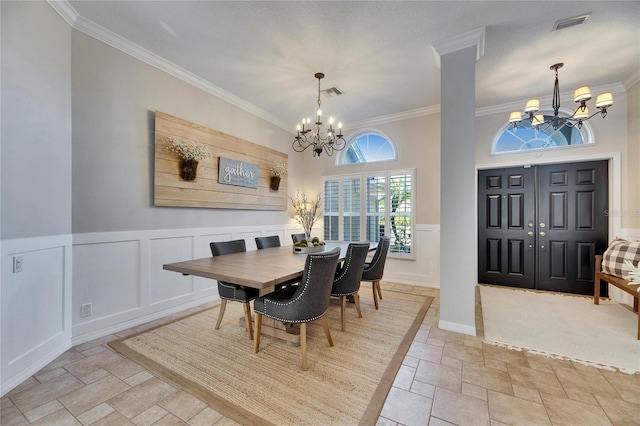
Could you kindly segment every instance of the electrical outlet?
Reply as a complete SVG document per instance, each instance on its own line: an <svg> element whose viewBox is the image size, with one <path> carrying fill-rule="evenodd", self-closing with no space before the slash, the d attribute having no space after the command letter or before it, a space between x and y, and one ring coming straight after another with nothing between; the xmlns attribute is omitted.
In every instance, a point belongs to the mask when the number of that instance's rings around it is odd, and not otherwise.
<svg viewBox="0 0 640 426"><path fill-rule="evenodd" d="M87 317L92 315L92 304L90 303L85 304L81 305L81 311L80 316L83 317Z"/></svg>
<svg viewBox="0 0 640 426"><path fill-rule="evenodd" d="M23 260L22 256L14 256L13 259L13 273L18 273L23 271Z"/></svg>

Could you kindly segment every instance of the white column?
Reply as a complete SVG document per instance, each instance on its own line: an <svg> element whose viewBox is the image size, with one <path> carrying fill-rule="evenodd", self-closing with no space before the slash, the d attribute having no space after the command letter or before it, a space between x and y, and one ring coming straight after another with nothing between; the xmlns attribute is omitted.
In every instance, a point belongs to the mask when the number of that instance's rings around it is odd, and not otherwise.
<svg viewBox="0 0 640 426"><path fill-rule="evenodd" d="M475 153L475 62L482 56L484 44L484 28L477 30L432 45L440 57L441 67L441 201L440 224L441 229L440 254L440 328L475 336L475 287L477 283L477 217Z"/></svg>

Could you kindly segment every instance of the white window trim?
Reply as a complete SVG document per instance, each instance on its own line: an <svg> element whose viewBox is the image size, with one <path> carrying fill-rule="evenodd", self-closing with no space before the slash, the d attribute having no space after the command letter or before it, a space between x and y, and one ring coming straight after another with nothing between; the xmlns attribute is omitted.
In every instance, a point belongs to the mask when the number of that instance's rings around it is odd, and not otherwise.
<svg viewBox="0 0 640 426"><path fill-rule="evenodd" d="M396 146L391 139L385 133L373 128L364 128L366 129L361 129L351 134L347 138L347 143L344 149L340 151L336 158L336 165L341 167L346 166L352 166L362 164L374 164L389 162L393 161L397 161L397 155L398 155ZM383 160L370 162L360 163L356 163L342 164L343 159L350 147L357 139L366 134L375 134L380 136L387 140L388 144L389 142L393 148L394 153L394 157L390 159Z"/></svg>
<svg viewBox="0 0 640 426"><path fill-rule="evenodd" d="M366 191L366 182L367 178L385 176L385 194L388 207L389 203L389 194L390 176L400 174L411 175L411 212L408 216L410 217L412 231L411 246L411 253L396 253L388 252L388 258L409 259L415 260L416 256L416 242L415 235L416 225L415 218L416 196L416 168L376 171L370 171L359 173L344 174L340 175L323 176L321 180L322 192L322 201L324 206L324 194L325 182L330 181L338 181L339 194L338 201L338 235L340 239L344 235L343 206L343 196L342 185L344 180L358 178L360 181L360 187L361 191ZM360 236L366 236L366 197L361 193L360 202ZM385 208L384 220L386 224L390 223L391 212L389 208ZM388 225L385 228L385 235L390 235L390 230Z"/></svg>

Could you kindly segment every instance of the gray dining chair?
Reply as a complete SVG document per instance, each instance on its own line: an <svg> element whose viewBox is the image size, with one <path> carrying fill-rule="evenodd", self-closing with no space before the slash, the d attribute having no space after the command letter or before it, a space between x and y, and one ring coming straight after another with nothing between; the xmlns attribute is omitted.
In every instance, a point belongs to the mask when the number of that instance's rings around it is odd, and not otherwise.
<svg viewBox="0 0 640 426"><path fill-rule="evenodd" d="M371 261L366 263L365 264L362 274L362 281L372 282L372 286L375 309L379 309L379 305L378 298L382 300L382 296L380 282L383 276L384 268L390 245L390 236L384 236L379 240L378 245Z"/></svg>
<svg viewBox="0 0 640 426"><path fill-rule="evenodd" d="M341 328L343 332L346 328L346 319L345 315L347 296L353 296L356 309L359 317L362 318L362 314L360 304L359 291L361 279L366 259L369 249L369 242L364 242L360 243L350 243L347 249L343 263L338 268L332 285L331 296L339 298L341 310Z"/></svg>
<svg viewBox="0 0 640 426"><path fill-rule="evenodd" d="M214 329L219 329L223 317L226 309L227 301L233 301L242 303L244 310L246 328L250 339L253 339L252 320L250 302L259 296L259 289L246 287L236 284L222 281L218 281L218 291L221 301L220 310L216 324ZM246 244L244 239L221 242L211 242L210 245L212 256L219 256L242 252L246 252Z"/></svg>
<svg viewBox="0 0 640 426"><path fill-rule="evenodd" d="M303 233L300 233L296 234L292 234L291 236L294 244L304 239L305 239L306 235Z"/></svg>
<svg viewBox="0 0 640 426"><path fill-rule="evenodd" d="M255 241L256 243L257 249L263 249L275 247L279 247L281 246L280 239L278 235L272 235L274 236L259 237L255 237Z"/></svg>
<svg viewBox="0 0 640 426"><path fill-rule="evenodd" d="M256 317L254 339L254 353L259 352L262 315L288 325L293 324L300 324L300 343L302 354L302 369L307 371L307 354L306 345L307 323L318 319L322 320L325 334L330 346L333 346L326 313L329 307L331 290L341 248L337 247L330 251L316 254L308 254L306 260L301 283L297 286L291 286L267 295L259 297L254 300L254 312Z"/></svg>

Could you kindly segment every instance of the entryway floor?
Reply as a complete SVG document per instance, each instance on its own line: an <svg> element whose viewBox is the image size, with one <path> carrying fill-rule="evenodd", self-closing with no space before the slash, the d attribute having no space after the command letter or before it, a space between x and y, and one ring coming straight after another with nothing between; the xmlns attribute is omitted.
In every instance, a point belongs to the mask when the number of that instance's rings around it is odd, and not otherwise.
<svg viewBox="0 0 640 426"><path fill-rule="evenodd" d="M439 289L416 287L420 292L435 298L394 382L377 425L477 425L555 424L574 425L640 424L640 374L631 375L492 346L483 343L480 309L477 305L478 336L469 336L439 329ZM2 398L0 423L5 426L34 424L41 425L237 425L234 421L224 416L189 393L178 389L164 382L145 369L111 350L107 345L109 341L130 335L211 306L204 305L185 312L73 347ZM147 391L143 398L129 401L125 415L109 404L117 395L144 383ZM397 284L382 282L382 292L391 288ZM86 406L74 416L69 407Z"/></svg>

